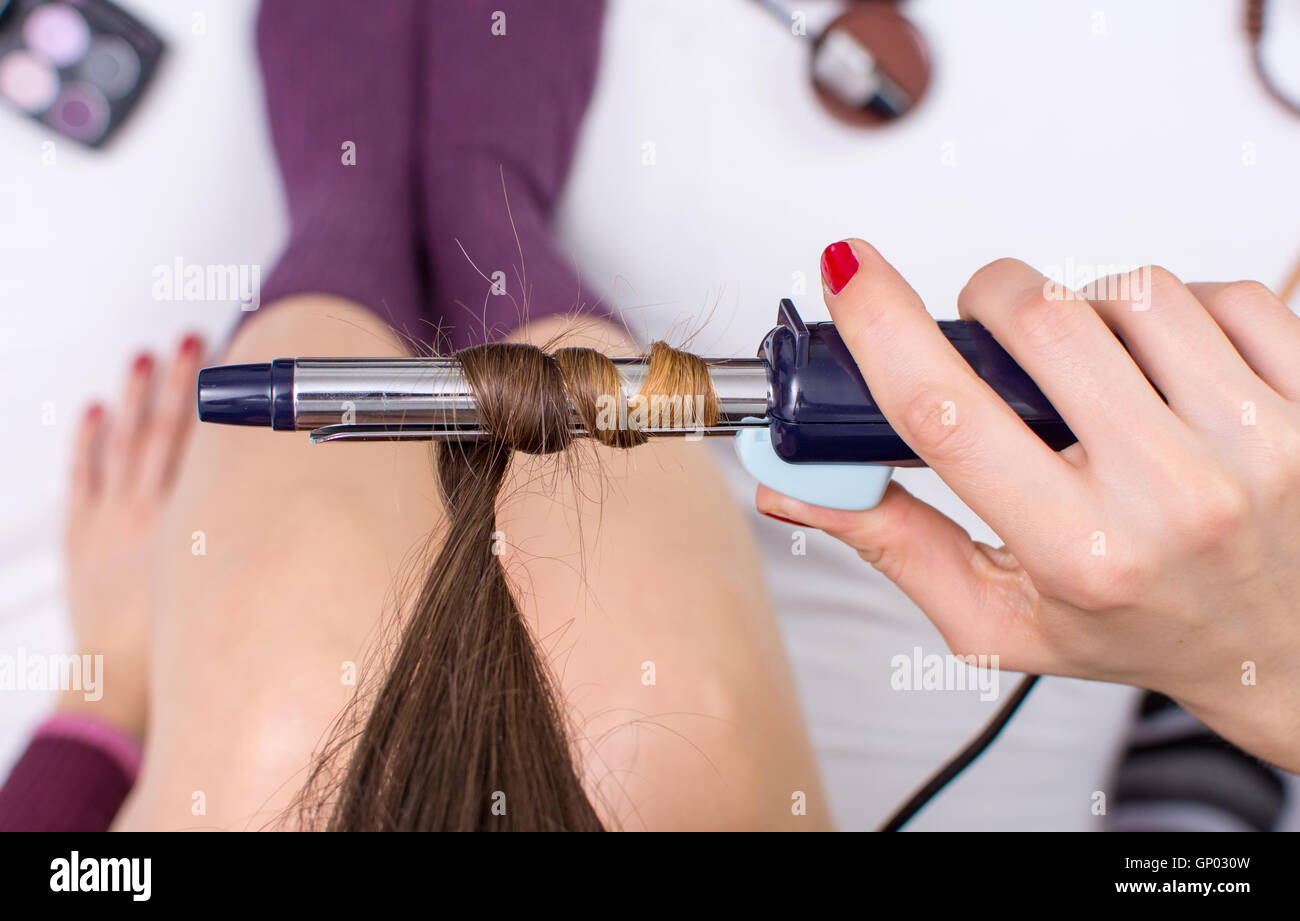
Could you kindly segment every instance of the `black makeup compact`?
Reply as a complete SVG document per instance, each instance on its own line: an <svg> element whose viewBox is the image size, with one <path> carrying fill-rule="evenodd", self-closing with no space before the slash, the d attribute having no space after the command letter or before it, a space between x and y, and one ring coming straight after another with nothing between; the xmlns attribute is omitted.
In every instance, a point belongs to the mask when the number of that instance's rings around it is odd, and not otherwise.
<svg viewBox="0 0 1300 921"><path fill-rule="evenodd" d="M108 0L0 0L0 100L67 137L90 147L100 147L114 134L139 100L156 69L165 47L161 39L140 21Z"/></svg>

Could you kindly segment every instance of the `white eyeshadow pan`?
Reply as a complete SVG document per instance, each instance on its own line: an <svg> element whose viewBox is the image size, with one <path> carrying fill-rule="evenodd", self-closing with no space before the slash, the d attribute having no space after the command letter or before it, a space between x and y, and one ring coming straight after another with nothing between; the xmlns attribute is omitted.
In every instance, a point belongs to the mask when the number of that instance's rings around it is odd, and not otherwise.
<svg viewBox="0 0 1300 921"><path fill-rule="evenodd" d="M40 57L22 49L15 49L0 59L0 95L21 109L31 114L38 114L49 108L58 96L60 88L60 78L52 66Z"/></svg>

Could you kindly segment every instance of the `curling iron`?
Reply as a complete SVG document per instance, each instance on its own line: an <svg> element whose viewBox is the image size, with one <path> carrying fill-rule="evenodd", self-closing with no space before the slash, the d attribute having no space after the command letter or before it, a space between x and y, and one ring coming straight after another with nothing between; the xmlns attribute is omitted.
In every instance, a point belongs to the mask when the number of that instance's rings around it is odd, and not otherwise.
<svg viewBox="0 0 1300 921"><path fill-rule="evenodd" d="M718 418L712 426L639 427L646 436L732 436L741 463L757 480L795 499L832 508L863 509L877 504L896 465L924 465L879 410L853 358L831 322L805 323L789 298L779 304L777 325L765 336L755 359L705 359L717 398ZM300 358L204 368L198 376L198 412L200 421L309 431L311 442L475 439L490 435L480 427L474 396L455 358L333 359ZM1057 451L1077 440L1037 386L980 324L966 321L938 321L943 334L964 359L1045 443ZM644 358L613 359L626 393L637 394L648 369ZM571 434L589 435L575 415Z"/></svg>

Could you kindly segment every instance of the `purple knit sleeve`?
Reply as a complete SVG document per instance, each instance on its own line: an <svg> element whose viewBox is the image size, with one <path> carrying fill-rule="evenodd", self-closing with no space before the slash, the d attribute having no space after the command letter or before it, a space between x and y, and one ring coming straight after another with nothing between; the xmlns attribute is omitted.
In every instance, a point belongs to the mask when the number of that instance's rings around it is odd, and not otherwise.
<svg viewBox="0 0 1300 921"><path fill-rule="evenodd" d="M592 313L597 298L581 291L573 260L557 249L551 230L552 212L565 182L596 77L603 13L602 0L501 3L497 0L435 0L426 45L430 56L421 160L424 174L425 234L431 261L434 300L452 329L452 342L459 347L501 337L528 320L582 308Z"/></svg>
<svg viewBox="0 0 1300 921"><path fill-rule="evenodd" d="M428 311L417 223L416 129L422 80L421 0L386 0L382 3L361 3L354 0L265 0L259 10L257 36L267 113L290 220L289 240L260 292L263 306L295 293L324 293L346 298L371 309L401 332L416 333Z"/></svg>
<svg viewBox="0 0 1300 921"><path fill-rule="evenodd" d="M594 85L604 0L499 3L495 0L388 0L380 5L344 0L265 0L258 20L258 40L268 115L290 214L290 240L262 290L262 304L299 292L336 294L367 306L400 331L422 342L457 348L505 336L527 319L592 307L596 298L582 293L572 261L557 250L549 227Z"/></svg>
<svg viewBox="0 0 1300 921"><path fill-rule="evenodd" d="M40 725L0 791L0 831L106 831L135 782L141 760L139 744L115 728L89 717L60 713Z"/></svg>

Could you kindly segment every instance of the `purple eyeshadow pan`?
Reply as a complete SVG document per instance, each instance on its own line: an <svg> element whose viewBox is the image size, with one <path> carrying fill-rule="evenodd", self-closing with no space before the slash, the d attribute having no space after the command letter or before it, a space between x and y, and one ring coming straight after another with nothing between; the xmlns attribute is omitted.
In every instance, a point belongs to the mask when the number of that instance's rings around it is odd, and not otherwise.
<svg viewBox="0 0 1300 921"><path fill-rule="evenodd" d="M37 7L25 19L22 34L26 45L58 67L69 67L84 57L90 45L91 31L86 21L78 11L66 3L52 3Z"/></svg>
<svg viewBox="0 0 1300 921"><path fill-rule="evenodd" d="M93 142L101 136L108 126L110 111L106 98L96 87L82 83L73 83L67 85L54 104L48 117L55 126L73 138L87 142Z"/></svg>

